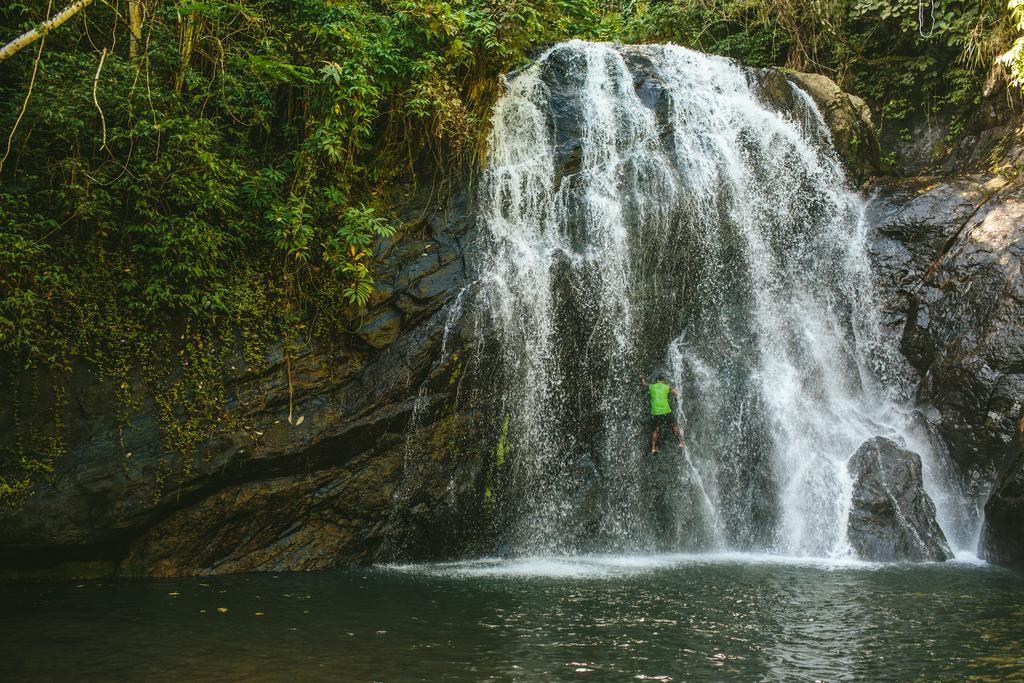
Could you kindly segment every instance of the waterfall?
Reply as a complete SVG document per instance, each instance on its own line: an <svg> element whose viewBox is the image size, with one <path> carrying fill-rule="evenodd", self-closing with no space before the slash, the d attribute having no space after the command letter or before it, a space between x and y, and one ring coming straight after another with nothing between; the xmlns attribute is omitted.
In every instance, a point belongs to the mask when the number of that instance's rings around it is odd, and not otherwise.
<svg viewBox="0 0 1024 683"><path fill-rule="evenodd" d="M573 41L554 46L529 67L511 76L493 114L488 163L479 190L481 236L476 313L496 331L496 373L490 380L507 455L501 478L501 518L510 548L519 553L739 549L818 557L848 556L846 529L852 486L846 462L865 439L883 434L922 454L929 488L950 541L969 534L957 527L956 497L911 412L901 401L895 358L880 333L866 252L862 200L848 186L814 101L792 85L789 111L758 98L758 74L727 60L672 46L617 46ZM676 416L690 447L681 453L664 434L661 455L650 457L645 382L655 372L666 374L681 393Z"/></svg>

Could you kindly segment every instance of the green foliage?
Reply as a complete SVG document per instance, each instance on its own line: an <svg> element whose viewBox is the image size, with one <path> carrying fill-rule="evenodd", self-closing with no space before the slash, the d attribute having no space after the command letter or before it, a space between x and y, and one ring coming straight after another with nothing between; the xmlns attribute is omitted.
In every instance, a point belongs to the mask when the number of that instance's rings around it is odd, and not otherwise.
<svg viewBox="0 0 1024 683"><path fill-rule="evenodd" d="M16 374L28 368L64 371L78 358L98 365L128 422L142 392L155 396L168 448L182 453L186 471L198 444L225 424L223 382L226 355L239 347L249 362L261 362L267 344L284 339L296 346L306 319L316 320L313 330L335 334L372 295L375 243L397 232L386 188L410 180L420 163L452 169L471 159L483 138L482 121L495 94L496 74L520 65L535 46L588 29L595 15L588 2L549 0L144 0L141 39L131 40L127 0L95 3L46 38L33 82L38 44L5 62L0 87L0 129L13 143L0 171L0 360ZM0 502L22 498L61 450L36 437L0 453ZM44 20L46 3L13 3L0 10L0 41Z"/></svg>
<svg viewBox="0 0 1024 683"><path fill-rule="evenodd" d="M338 228L325 245L325 262L337 273L345 276L348 283L343 293L345 301L365 305L371 292L372 278L367 264L373 255L371 246L377 239L394 235L394 227L375 214L373 207L361 206L346 208L341 216Z"/></svg>
<svg viewBox="0 0 1024 683"><path fill-rule="evenodd" d="M784 66L799 70L826 73L846 89L865 97L882 115L883 125L904 120L908 116L943 110L954 118L953 134L980 97L985 74L999 53L1009 46L1012 34L1008 12L1002 0L935 0L933 21L931 0L849 0L785 0L773 4L750 0L670 0L623 2L602 23L632 42L672 42L714 53L723 54L755 66ZM1024 17L1021 0L1010 0L1019 20ZM924 21L918 19L923 7Z"/></svg>
<svg viewBox="0 0 1024 683"><path fill-rule="evenodd" d="M451 359L454 364L454 367L449 377L449 385L454 385L458 383L462 377L464 369L462 360L458 353L453 353Z"/></svg>
<svg viewBox="0 0 1024 683"><path fill-rule="evenodd" d="M764 6L751 0L689 0L685 1L623 3L623 8L614 19L605 18L605 26L611 23L626 42L672 42L703 51L732 57L752 65L765 66L775 64L784 58L788 45L786 32L778 22L763 20Z"/></svg>
<svg viewBox="0 0 1024 683"><path fill-rule="evenodd" d="M1000 56L1000 61L1009 68L1014 84L1018 87L1024 87L1024 0L1009 0L1008 9L1011 15L1011 21L1015 39L1010 49Z"/></svg>
<svg viewBox="0 0 1024 683"><path fill-rule="evenodd" d="M503 422L496 450L496 457L495 462L497 467L499 468L503 467L508 450L508 437L509 419L507 416Z"/></svg>
<svg viewBox="0 0 1024 683"><path fill-rule="evenodd" d="M509 448L508 441L508 434L510 418L505 416L495 450L495 456L487 470L484 486L484 501L487 514L491 514L497 498L496 492L500 491L503 474L503 470Z"/></svg>

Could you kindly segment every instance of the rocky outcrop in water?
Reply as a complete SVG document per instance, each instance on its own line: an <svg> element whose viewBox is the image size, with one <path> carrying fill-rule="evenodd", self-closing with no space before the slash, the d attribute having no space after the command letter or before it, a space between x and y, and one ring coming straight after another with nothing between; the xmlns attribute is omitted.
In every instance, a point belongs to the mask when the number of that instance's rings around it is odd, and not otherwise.
<svg viewBox="0 0 1024 683"><path fill-rule="evenodd" d="M853 492L847 532L849 541L860 559L872 561L944 561L953 557L945 537L935 518L935 506L923 487L921 459L918 455L883 437L877 437L864 443L847 463L853 479Z"/></svg>

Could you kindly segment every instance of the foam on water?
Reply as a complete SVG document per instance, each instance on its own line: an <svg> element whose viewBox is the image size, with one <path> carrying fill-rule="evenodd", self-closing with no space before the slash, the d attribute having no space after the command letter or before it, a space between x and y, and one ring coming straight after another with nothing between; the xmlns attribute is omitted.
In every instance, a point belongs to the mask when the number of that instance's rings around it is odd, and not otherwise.
<svg viewBox="0 0 1024 683"><path fill-rule="evenodd" d="M539 578L608 579L626 577L673 569L683 566L735 564L754 565L758 564L792 566L830 570L874 570L887 565L854 560L781 556L761 553L726 552L722 553L675 553L652 555L585 555L542 557L524 557L512 559L494 558L427 564L386 565L383 569L456 578L502 577Z"/></svg>

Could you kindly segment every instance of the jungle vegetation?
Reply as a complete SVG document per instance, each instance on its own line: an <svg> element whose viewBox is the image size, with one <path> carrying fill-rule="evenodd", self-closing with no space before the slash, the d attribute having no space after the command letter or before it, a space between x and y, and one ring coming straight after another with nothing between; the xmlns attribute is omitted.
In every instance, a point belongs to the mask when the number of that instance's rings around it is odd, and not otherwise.
<svg viewBox="0 0 1024 683"><path fill-rule="evenodd" d="M65 451L62 429L67 375L81 362L98 368L127 417L144 389L156 397L169 449L188 455L202 439L224 426L222 367L228 353L239 350L257 364L270 344L281 343L288 354L312 335L338 336L353 328L373 289L374 249L382 238L402 238L392 199L395 187L472 168L483 158L488 110L497 93L499 74L520 66L545 45L570 37L633 42L674 42L760 66L775 65L824 73L869 101L882 121L896 122L945 108L963 124L997 58L1020 78L1024 0L824 0L373 0L10 0L0 11L0 115L0 368L6 393L15 404L26 383L40 384L54 413L41 432L22 427L24 406L9 407L16 438L0 452L0 504L17 504Z"/></svg>

